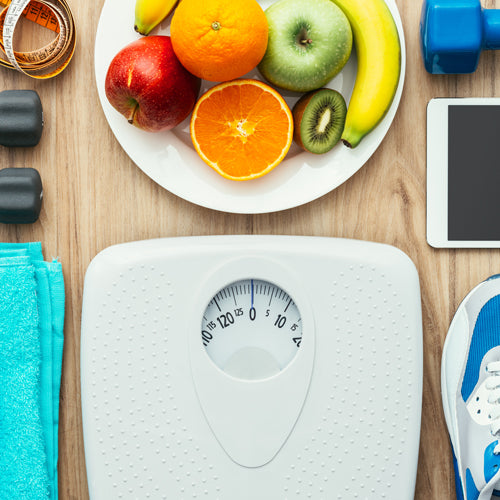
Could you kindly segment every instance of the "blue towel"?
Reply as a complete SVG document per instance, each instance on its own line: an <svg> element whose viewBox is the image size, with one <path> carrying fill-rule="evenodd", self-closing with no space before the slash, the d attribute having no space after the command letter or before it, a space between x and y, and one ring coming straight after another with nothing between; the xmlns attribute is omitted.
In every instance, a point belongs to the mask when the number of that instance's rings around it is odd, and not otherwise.
<svg viewBox="0 0 500 500"><path fill-rule="evenodd" d="M57 478L59 395L62 364L63 332L65 295L61 264L57 261L43 262L41 243L15 244L0 244L0 499L19 500L58 499Z"/></svg>

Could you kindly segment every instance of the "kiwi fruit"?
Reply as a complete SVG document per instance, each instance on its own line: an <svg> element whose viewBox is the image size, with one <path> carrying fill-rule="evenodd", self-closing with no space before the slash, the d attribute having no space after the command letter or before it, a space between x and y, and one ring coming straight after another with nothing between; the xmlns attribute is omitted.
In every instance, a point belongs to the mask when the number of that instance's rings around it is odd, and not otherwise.
<svg viewBox="0 0 500 500"><path fill-rule="evenodd" d="M309 152L316 154L322 154L328 152L339 142L344 128L347 111L346 103L342 95L338 92L334 90L326 88L321 88L308 93L302 96L297 102L293 108L292 112L294 121L294 140L300 147Z"/></svg>

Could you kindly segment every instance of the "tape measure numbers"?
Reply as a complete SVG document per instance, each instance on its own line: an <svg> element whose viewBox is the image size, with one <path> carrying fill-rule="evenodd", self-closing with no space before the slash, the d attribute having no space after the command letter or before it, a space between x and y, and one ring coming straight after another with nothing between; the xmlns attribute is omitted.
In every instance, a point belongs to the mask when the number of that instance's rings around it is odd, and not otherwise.
<svg viewBox="0 0 500 500"><path fill-rule="evenodd" d="M22 12L22 17L41 26L57 33L59 33L59 25L56 17L53 13L52 10L43 4L36 1L31 1ZM9 2L6 0L0 0L0 9L9 6Z"/></svg>
<svg viewBox="0 0 500 500"><path fill-rule="evenodd" d="M49 8L42 4L36 1L32 1L23 11L22 16L31 21L39 25L49 29L57 33L60 31L58 22L57 18Z"/></svg>
<svg viewBox="0 0 500 500"><path fill-rule="evenodd" d="M3 7L0 13L0 50L5 54L6 58L0 58L0 66L17 70L33 78L40 79L46 79L58 75L67 67L74 53L76 38L74 19L70 8L65 0L41 0L37 1L23 0L0 0L0 8ZM13 44L14 32L21 16L56 33L55 39L44 47L28 52L18 52L14 50Z"/></svg>

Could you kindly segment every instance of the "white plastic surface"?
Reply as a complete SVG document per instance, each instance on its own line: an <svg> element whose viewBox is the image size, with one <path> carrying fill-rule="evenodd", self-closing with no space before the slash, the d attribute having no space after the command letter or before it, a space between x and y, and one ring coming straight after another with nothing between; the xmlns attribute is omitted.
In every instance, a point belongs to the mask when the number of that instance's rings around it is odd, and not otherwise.
<svg viewBox="0 0 500 500"><path fill-rule="evenodd" d="M316 155L305 152L293 144L285 160L266 176L247 182L237 182L225 179L204 163L194 149L189 133L189 118L172 130L158 133L147 133L132 126L109 103L105 95L104 87L107 70L112 59L124 46L141 37L133 30L133 17L135 0L105 0L97 31L95 45L95 70L98 92L105 116L115 136L127 154L141 170L160 185L181 198L205 207L233 213L264 213L292 208L321 197L347 180L363 166L377 149L389 129L398 108L403 89L406 66L405 39L399 11L394 0L386 0L398 28L402 49L400 81L394 100L386 115L376 128L353 151L339 144L331 151L323 155ZM348 102L351 96L357 72L357 60L354 53L341 73L329 83L328 87L338 90ZM301 94L283 91L282 95L292 108ZM169 17L154 34L169 34ZM215 84L203 80L200 95ZM244 76L263 80L259 72L254 70ZM272 0L258 0L264 9L271 5Z"/></svg>
<svg viewBox="0 0 500 500"><path fill-rule="evenodd" d="M408 257L393 247L356 241L322 238L263 236L218 236L156 240L126 244L108 248L94 259L87 272L83 305L81 350L82 404L86 460L90 499L174 499L195 498L253 500L345 498L413 499L419 446L422 375L422 333L420 296L417 272ZM202 315L210 298L225 285L247 277L274 282L293 296L303 320L303 340L296 357L283 371L267 379L256 381L239 380L224 373L209 359L201 340Z"/></svg>

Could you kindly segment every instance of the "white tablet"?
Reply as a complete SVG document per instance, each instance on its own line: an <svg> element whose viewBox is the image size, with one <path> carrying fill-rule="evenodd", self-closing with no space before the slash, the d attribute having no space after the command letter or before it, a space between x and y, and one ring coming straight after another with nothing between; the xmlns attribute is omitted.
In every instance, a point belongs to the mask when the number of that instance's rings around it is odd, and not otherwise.
<svg viewBox="0 0 500 500"><path fill-rule="evenodd" d="M430 100L427 111L427 241L431 246L439 248L500 248L500 98L441 98Z"/></svg>

